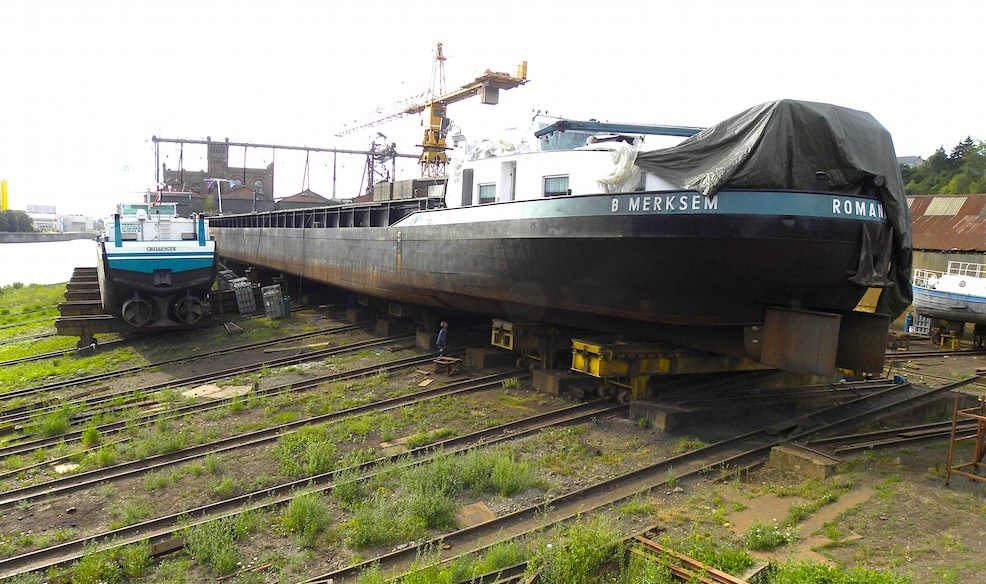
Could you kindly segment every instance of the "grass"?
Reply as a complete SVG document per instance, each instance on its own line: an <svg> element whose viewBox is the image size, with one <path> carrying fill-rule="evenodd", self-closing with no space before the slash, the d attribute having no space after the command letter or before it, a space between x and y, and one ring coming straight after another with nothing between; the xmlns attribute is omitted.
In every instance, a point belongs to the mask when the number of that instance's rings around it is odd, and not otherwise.
<svg viewBox="0 0 986 584"><path fill-rule="evenodd" d="M67 357L31 362L11 364L0 368L0 388L7 391L36 385L39 380L52 381L74 378L117 370L128 367L148 364L147 360L132 347L127 346L121 347L117 346L111 349L94 353L74 353Z"/></svg>
<svg viewBox="0 0 986 584"><path fill-rule="evenodd" d="M618 513L620 517L634 516L636 517L649 516L654 514L660 506L648 493L638 493L618 506Z"/></svg>
<svg viewBox="0 0 986 584"><path fill-rule="evenodd" d="M66 404L52 411L45 413L44 412L32 415L27 431L30 434L42 438L51 438L65 433L71 428L72 418L78 411L79 407Z"/></svg>
<svg viewBox="0 0 986 584"><path fill-rule="evenodd" d="M407 438L406 446L411 450L454 436L458 433L452 428L441 428L434 430L417 433Z"/></svg>
<svg viewBox="0 0 986 584"><path fill-rule="evenodd" d="M580 440L586 431L586 427L573 426L562 428L551 428L539 434L537 438L526 443L526 453L541 453L539 465L544 469L555 474L566 476L574 474L587 465L589 459L588 452Z"/></svg>
<svg viewBox="0 0 986 584"><path fill-rule="evenodd" d="M580 517L573 522L565 526L556 534L535 548L528 563L527 575L540 574L539 582L543 584L577 584L593 581L589 579L606 563L616 559L617 555L613 545L621 536L614 526L600 519Z"/></svg>
<svg viewBox="0 0 986 584"><path fill-rule="evenodd" d="M295 432L285 434L281 436L273 450L273 454L279 462L281 470L288 476L297 477L311 476L332 471L339 456L338 448L330 438L330 425L323 424L312 426L305 426Z"/></svg>
<svg viewBox="0 0 986 584"><path fill-rule="evenodd" d="M450 584L475 581L475 577L482 574L494 572L508 566L524 561L528 557L525 548L518 542L501 542L493 545L483 553L456 558L449 562L441 563L441 551L431 546L420 551L406 574L392 580L387 577L377 564L360 573L356 580L356 584Z"/></svg>
<svg viewBox="0 0 986 584"><path fill-rule="evenodd" d="M731 574L738 574L754 564L754 560L750 553L737 542L720 536L714 536L709 533L696 528L687 536L679 538L662 538L662 543L667 547L696 559L701 562Z"/></svg>
<svg viewBox="0 0 986 584"><path fill-rule="evenodd" d="M281 515L281 522L288 531L296 535L303 547L311 548L316 544L319 534L325 530L330 521L330 513L328 507L320 495L313 493L298 496L292 499Z"/></svg>
<svg viewBox="0 0 986 584"><path fill-rule="evenodd" d="M0 326L5 327L0 330L0 339L16 338L24 335L24 331L10 325L22 323L26 326L32 326L31 321L51 318L58 315L57 304L63 301L66 288L66 284L47 285L14 283L0 288ZM4 355L2 359L9 359L13 357Z"/></svg>
<svg viewBox="0 0 986 584"><path fill-rule="evenodd" d="M110 508L110 515L114 518L111 522L111 529L117 529L139 523L148 518L151 514L151 505L138 499L121 504L113 504Z"/></svg>
<svg viewBox="0 0 986 584"><path fill-rule="evenodd" d="M745 539L747 547L754 550L768 550L797 541L798 537L797 531L788 525L781 523L775 521L769 524L765 524L760 521L756 521L746 530Z"/></svg>
<svg viewBox="0 0 986 584"><path fill-rule="evenodd" d="M102 439L100 431L95 427L90 427L82 432L81 439L83 446L90 448L97 446L101 443Z"/></svg>
<svg viewBox="0 0 986 584"><path fill-rule="evenodd" d="M504 448L490 451L474 450L460 457L440 452L427 463L395 469L384 473L372 494L364 495L365 486L354 481L352 475L338 478L335 496L345 508L351 509L351 515L346 524L349 545L356 548L392 544L422 537L433 529L447 529L454 526L453 514L458 505L456 498L461 492L469 490L475 493L494 492L502 496L511 496L536 483L532 467L526 462L518 460Z"/></svg>
<svg viewBox="0 0 986 584"><path fill-rule="evenodd" d="M853 567L845 570L831 566L809 563L793 563L773 567L769 577L771 584L907 584L911 582L910 578L887 571L876 571L857 567Z"/></svg>
<svg viewBox="0 0 986 584"><path fill-rule="evenodd" d="M238 553L236 541L256 532L260 526L260 513L252 511L183 529L180 534L185 537L185 549L194 560L200 564L208 566L220 575L230 574L238 569Z"/></svg>
<svg viewBox="0 0 986 584"><path fill-rule="evenodd" d="M199 525L189 530L184 534L186 539L185 547L191 557L201 564L210 566L213 570L222 575L229 574L237 569L238 555L231 521L224 519Z"/></svg>
<svg viewBox="0 0 986 584"><path fill-rule="evenodd" d="M221 479L210 487L211 492L218 497L223 498L229 498L235 495L241 491L241 486L239 481L235 477L227 476Z"/></svg>
<svg viewBox="0 0 986 584"><path fill-rule="evenodd" d="M0 345L0 361L7 361L52 352L75 348L77 339L73 337L61 336L43 337L45 338L27 339L20 341L13 341ZM6 330L0 328L0 339L15 338L19 336L28 336L28 332L13 329ZM17 330L17 334L13 336L2 335L10 330ZM38 330L36 334L45 331ZM72 357L63 357L63 359Z"/></svg>
<svg viewBox="0 0 986 584"><path fill-rule="evenodd" d="M678 478L676 473L673 468L674 467L669 467L665 473L665 485L669 488L674 488L678 482Z"/></svg>
<svg viewBox="0 0 986 584"><path fill-rule="evenodd" d="M709 444L697 438L684 437L677 440L673 448L673 452L676 454L681 454L703 448Z"/></svg>
<svg viewBox="0 0 986 584"><path fill-rule="evenodd" d="M519 389L521 386L521 382L519 378L510 378L504 379L501 383L502 387L508 389Z"/></svg>
<svg viewBox="0 0 986 584"><path fill-rule="evenodd" d="M71 565L67 570L71 575L71 582L78 584L94 584L123 582L140 577L151 564L151 548L147 540L139 543L118 548L100 551L95 545L87 545L82 558Z"/></svg>

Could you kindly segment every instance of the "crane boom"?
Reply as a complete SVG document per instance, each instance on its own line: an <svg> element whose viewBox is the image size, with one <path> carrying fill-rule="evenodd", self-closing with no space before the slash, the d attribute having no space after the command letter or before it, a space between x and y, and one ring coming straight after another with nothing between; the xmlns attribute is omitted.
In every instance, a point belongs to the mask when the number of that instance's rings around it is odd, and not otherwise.
<svg viewBox="0 0 986 584"><path fill-rule="evenodd" d="M419 160L423 176L437 176L444 175L447 162L445 135L447 130L446 107L451 104L477 95L481 96L482 103L493 105L498 103L500 89L511 89L527 83L527 62L523 61L519 66L515 74L487 70L471 82L464 85L453 91L434 97L431 91L398 103L391 114L347 129L336 134L338 137L376 126L409 115L417 114L429 109L427 125L422 143L423 151ZM436 51L436 63L440 64L444 59L440 42Z"/></svg>

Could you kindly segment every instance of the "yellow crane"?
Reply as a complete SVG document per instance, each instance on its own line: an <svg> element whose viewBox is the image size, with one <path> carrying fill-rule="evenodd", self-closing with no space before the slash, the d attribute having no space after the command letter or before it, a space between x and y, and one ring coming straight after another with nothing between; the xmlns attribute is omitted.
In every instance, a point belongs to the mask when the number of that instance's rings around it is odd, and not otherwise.
<svg viewBox="0 0 986 584"><path fill-rule="evenodd" d="M444 176L448 159L446 153L448 149L445 139L449 124L446 114L446 109L448 105L480 94L482 104L494 105L498 103L500 89L511 89L527 83L527 61L522 62L514 74L487 70L473 81L445 94L444 86L444 57L441 43L437 43L430 90L426 94L398 103L395 112L378 119L345 130L335 135L341 136L381 124L407 115L416 114L428 110L427 121L421 146L423 150L419 160L422 176Z"/></svg>

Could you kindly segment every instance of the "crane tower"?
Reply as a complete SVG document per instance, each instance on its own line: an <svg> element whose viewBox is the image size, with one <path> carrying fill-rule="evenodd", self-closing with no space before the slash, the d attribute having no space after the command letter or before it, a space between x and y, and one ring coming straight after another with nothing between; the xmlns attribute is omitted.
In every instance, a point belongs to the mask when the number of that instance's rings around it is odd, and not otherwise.
<svg viewBox="0 0 986 584"><path fill-rule="evenodd" d="M421 144L422 152L419 161L422 176L432 177L445 175L448 161L446 135L450 125L445 111L448 105L479 94L482 104L494 105L498 103L500 89L511 89L527 83L527 61L522 62L515 73L494 72L488 69L475 80L445 94L444 79L444 56L441 43L437 43L430 88L424 95L398 103L396 112L381 118L352 127L335 135L340 136L378 125L408 115L428 111L423 140Z"/></svg>

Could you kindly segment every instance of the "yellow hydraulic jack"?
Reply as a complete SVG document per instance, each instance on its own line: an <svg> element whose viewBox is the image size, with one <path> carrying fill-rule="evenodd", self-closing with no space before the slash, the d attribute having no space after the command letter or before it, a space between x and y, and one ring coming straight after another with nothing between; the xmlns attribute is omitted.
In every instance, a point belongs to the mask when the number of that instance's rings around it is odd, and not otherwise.
<svg viewBox="0 0 986 584"><path fill-rule="evenodd" d="M572 339L573 364L571 369L599 378L604 382L596 389L599 396L605 398L616 397L619 403L626 405L631 401L648 399L652 396L648 384L653 375L667 375L759 370L767 367L748 359L705 352L662 343L632 343L611 340L607 341Z"/></svg>

